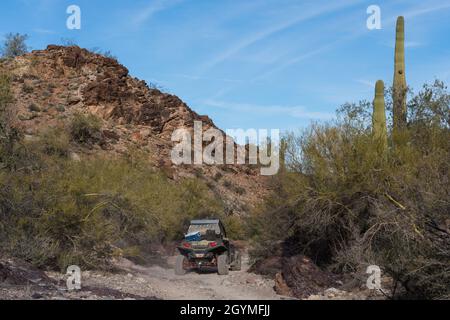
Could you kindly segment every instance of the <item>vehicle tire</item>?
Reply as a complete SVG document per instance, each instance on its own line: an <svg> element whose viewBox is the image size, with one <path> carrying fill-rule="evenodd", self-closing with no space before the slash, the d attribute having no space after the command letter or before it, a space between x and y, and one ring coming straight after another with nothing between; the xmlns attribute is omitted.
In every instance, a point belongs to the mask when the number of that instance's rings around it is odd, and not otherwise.
<svg viewBox="0 0 450 320"><path fill-rule="evenodd" d="M241 255L239 251L236 251L233 263L232 262L231 270L234 271L240 271L241 269L241 264L242 266L241 259Z"/></svg>
<svg viewBox="0 0 450 320"><path fill-rule="evenodd" d="M184 275L188 272L187 271L185 268L185 264L187 259L186 257L182 255L178 255L176 259L175 268L175 274L178 275Z"/></svg>
<svg viewBox="0 0 450 320"><path fill-rule="evenodd" d="M217 262L218 274L221 275L228 275L229 271L229 266L227 260L227 253L225 253L223 254L218 256L217 258Z"/></svg>

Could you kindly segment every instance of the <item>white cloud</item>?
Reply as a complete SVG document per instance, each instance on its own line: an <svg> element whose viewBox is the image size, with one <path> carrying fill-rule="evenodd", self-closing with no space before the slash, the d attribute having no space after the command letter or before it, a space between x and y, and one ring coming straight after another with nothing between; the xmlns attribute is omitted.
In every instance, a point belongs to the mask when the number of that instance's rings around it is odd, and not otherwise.
<svg viewBox="0 0 450 320"><path fill-rule="evenodd" d="M163 11L181 3L184 0L156 0L154 1L153 1L147 6L139 11L132 19L132 23L136 26L138 26L150 19L157 13Z"/></svg>
<svg viewBox="0 0 450 320"><path fill-rule="evenodd" d="M296 118L301 119L326 120L330 120L334 117L334 113L315 111L309 111L303 106L293 106L271 105L260 105L241 103L233 103L209 99L202 102L207 106L226 109L234 111L239 112L263 115L267 116L276 115L285 116L285 115Z"/></svg>

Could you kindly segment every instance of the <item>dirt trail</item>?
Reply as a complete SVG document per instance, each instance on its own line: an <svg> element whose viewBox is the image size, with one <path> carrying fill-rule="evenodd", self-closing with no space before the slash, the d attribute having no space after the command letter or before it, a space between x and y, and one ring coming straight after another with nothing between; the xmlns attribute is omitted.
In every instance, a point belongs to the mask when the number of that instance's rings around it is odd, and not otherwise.
<svg viewBox="0 0 450 320"><path fill-rule="evenodd" d="M209 300L213 299L228 300L269 300L288 299L276 294L274 290L274 281L246 271L249 269L248 255L244 253L242 260L242 271L230 271L229 275L219 276L214 268L200 272L190 272L183 276L175 275L173 265L176 257L159 258L158 263L148 266L138 265L127 259L120 259L114 263L119 270L115 272L95 271L82 271L81 278L81 290L68 291L66 283L68 276L58 272L42 272L27 264L8 264L11 274L5 274L7 281L0 281L0 299L80 299L84 300L135 299L190 300ZM15 278L10 275L16 274L26 277ZM29 269L33 272L22 272ZM27 275L31 275L28 281Z"/></svg>
<svg viewBox="0 0 450 320"><path fill-rule="evenodd" d="M32 299L47 300L76 299L89 300L134 299L193 300L269 300L292 299L288 297L277 295L274 290L274 281L246 271L249 269L248 257L245 253L242 258L242 271L231 271L227 276L218 276L215 269L201 272L191 272L183 276L175 276L173 267L174 257L159 259L159 263L148 266L138 265L126 259L121 259L115 263L120 272L92 271L82 271L81 280L81 290L68 291L66 283L68 276L58 272L45 272L38 270L30 265L11 261L3 261L3 270L0 262L0 299ZM307 298L312 300L373 299L382 299L381 294L368 290L357 290L353 292L344 291L333 288L329 288Z"/></svg>
<svg viewBox="0 0 450 320"><path fill-rule="evenodd" d="M248 256L244 255L242 261L242 271L230 271L229 275L219 276L214 269L200 272L190 272L183 276L176 276L172 268L164 268L160 266L142 267L125 260L121 261L119 265L121 268L145 280L152 288L156 297L163 299L176 299L180 300L187 299L199 300L220 299L229 300L233 299L240 300L245 299L256 300L281 299L282 297L277 295L273 289L274 284L272 280L266 279L258 275L246 272L249 268L248 261ZM170 266L175 257L170 257L168 261Z"/></svg>

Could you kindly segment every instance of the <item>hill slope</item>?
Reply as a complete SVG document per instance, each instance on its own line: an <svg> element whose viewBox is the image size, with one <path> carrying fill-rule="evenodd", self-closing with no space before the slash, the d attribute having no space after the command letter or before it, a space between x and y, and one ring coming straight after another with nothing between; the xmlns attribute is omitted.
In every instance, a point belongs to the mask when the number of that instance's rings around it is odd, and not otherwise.
<svg viewBox="0 0 450 320"><path fill-rule="evenodd" d="M109 157L130 153L134 150L142 151L148 157L149 165L162 169L170 178L176 180L193 175L205 179L212 192L222 199L228 214L244 214L248 211L268 192L267 183L256 168L245 166L174 166L170 159L170 152L173 146L171 139L172 132L178 128L193 128L194 121L202 121L204 130L215 126L210 117L198 115L177 97L149 87L145 82L130 76L128 70L115 60L75 46L69 47L51 45L45 50L38 50L12 60L3 61L1 65L13 75L13 87L15 98L15 111L17 118L17 124L26 134L27 140L36 138L49 127L67 127L75 114L92 114L101 119L101 129L98 141L94 145L84 146L75 144L71 146L72 155L75 159L97 155L105 155Z"/></svg>

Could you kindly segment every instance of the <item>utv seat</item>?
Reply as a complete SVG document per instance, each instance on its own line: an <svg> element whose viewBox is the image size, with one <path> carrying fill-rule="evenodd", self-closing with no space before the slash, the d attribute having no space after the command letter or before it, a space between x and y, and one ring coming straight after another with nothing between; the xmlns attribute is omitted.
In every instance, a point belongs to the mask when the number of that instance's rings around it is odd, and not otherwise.
<svg viewBox="0 0 450 320"><path fill-rule="evenodd" d="M204 239L208 241L213 241L217 239L217 235L215 231L213 230L207 230L205 234Z"/></svg>

